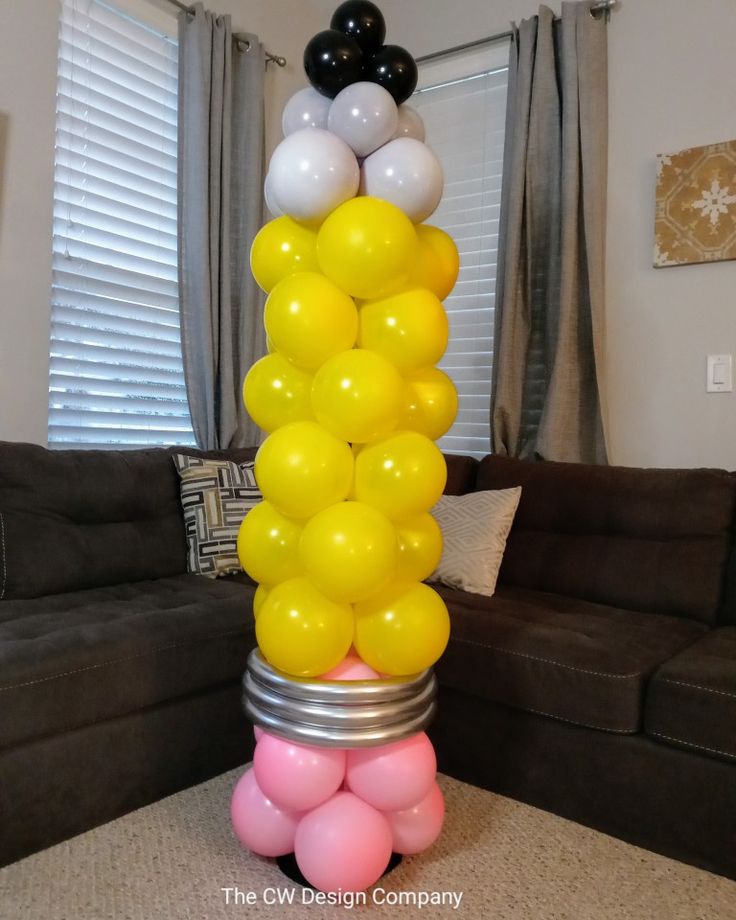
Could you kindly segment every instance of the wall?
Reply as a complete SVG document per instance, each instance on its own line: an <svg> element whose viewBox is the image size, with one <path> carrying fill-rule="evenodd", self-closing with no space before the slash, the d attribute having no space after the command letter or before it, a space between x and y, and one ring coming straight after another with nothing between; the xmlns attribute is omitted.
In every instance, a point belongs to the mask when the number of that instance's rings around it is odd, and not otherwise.
<svg viewBox="0 0 736 920"><path fill-rule="evenodd" d="M611 398L610 445L611 461L631 465L714 465L736 469L736 394L705 394L705 354L736 351L736 262L655 270L651 267L655 154L736 137L736 108L733 104L733 36L736 31L736 4L729 0L623 0L610 23L610 135L608 248L609 386ZM0 249L0 439L46 441L46 425L54 96L56 61L56 0L0 0ZM234 28L258 32L267 48L290 59L286 70L269 66L267 120L269 149L278 141L280 112L288 96L304 83L300 55L309 36L326 25L338 0L212 0L210 6L233 15ZM536 12L535 0L463 0L461 7L453 0L380 0L389 25L389 38L418 55L507 29L510 21Z"/></svg>
<svg viewBox="0 0 736 920"><path fill-rule="evenodd" d="M652 268L655 154L736 138L736 108L734 96L734 37L736 33L736 5L730 0L700 0L696 3L667 0L627 0L611 20L609 208L607 266L607 291L609 315L610 387L612 400L611 433L614 460L631 465L699 466L710 465L736 469L736 393L705 393L706 353L736 353L736 261L658 269ZM701 54L695 53L694 35L707 35Z"/></svg>
<svg viewBox="0 0 736 920"><path fill-rule="evenodd" d="M15 0L0 0L0 209L0 440L25 440L45 444L47 435L49 328L49 295L51 279L51 231L57 28L55 0L31 0L25 4Z"/></svg>
<svg viewBox="0 0 736 920"><path fill-rule="evenodd" d="M607 278L610 414L609 441L612 462L628 465L694 466L711 465L736 469L736 393L705 394L706 353L736 352L736 262L658 269L652 268L655 154L736 137L733 79L736 4L729 0L622 0L609 25L610 131ZM509 29L509 22L535 13L539 4L530 0L406 0L378 0L389 25L389 41L407 46L416 56ZM335 4L319 0L326 17Z"/></svg>
<svg viewBox="0 0 736 920"><path fill-rule="evenodd" d="M0 439L47 443L48 368L55 99L58 20L58 0L0 0L0 211ZM211 0L211 7L222 13L232 13L234 29L257 32L268 49L287 57L289 64L284 70L269 64L267 75L267 147L272 148L280 137L280 113L288 96L306 82L300 63L305 40L320 28L318 11L302 0ZM173 29L175 9L164 0L134 0L142 9L154 7L148 18L159 26L168 19ZM285 29L298 7L300 30Z"/></svg>

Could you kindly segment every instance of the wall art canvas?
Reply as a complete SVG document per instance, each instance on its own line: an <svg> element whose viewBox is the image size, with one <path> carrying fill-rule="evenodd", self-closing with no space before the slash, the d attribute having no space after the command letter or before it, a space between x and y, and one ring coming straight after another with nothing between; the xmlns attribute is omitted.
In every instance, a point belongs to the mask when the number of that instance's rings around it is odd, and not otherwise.
<svg viewBox="0 0 736 920"><path fill-rule="evenodd" d="M671 154L657 155L656 218L655 225L654 267L662 267L736 259L736 141L728 141L689 149Z"/></svg>

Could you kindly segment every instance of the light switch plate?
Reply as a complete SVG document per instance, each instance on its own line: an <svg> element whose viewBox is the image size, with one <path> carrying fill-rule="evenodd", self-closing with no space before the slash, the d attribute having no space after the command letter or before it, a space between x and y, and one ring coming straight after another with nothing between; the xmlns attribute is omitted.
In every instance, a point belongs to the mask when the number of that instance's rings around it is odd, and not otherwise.
<svg viewBox="0 0 736 920"><path fill-rule="evenodd" d="M707 355L707 375L706 386L707 392L730 392L733 390L732 369L732 354L722 354L720 355Z"/></svg>

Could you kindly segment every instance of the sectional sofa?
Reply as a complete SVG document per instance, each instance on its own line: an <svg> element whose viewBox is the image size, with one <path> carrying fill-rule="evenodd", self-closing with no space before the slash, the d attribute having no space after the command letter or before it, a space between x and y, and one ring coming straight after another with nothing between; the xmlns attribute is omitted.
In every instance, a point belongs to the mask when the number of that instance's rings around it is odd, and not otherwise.
<svg viewBox="0 0 736 920"><path fill-rule="evenodd" d="M443 771L682 860L736 878L736 611L733 548L736 477L722 470L642 470L448 456L448 493L522 486L522 496L493 599L438 586L451 611L453 638L437 669L441 689L438 715L431 732ZM0 443L0 861L2 865L248 760L254 743L240 704L240 678L255 640L250 609L254 587L245 575L213 580L186 574L186 544L172 450L115 451L53 451L27 444ZM254 449L207 455L239 461L253 457Z"/></svg>

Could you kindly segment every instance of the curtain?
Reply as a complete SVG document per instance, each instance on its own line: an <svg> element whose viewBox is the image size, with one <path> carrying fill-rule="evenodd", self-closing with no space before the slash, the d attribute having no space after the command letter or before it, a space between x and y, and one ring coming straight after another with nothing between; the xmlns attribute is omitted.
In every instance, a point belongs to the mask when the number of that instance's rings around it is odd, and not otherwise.
<svg viewBox="0 0 736 920"><path fill-rule="evenodd" d="M504 156L495 319L491 426L493 451L503 455L566 461L605 463L605 338L604 291L605 208L607 171L607 44L605 19L592 17L589 3L563 2L561 21L555 21L552 11L541 6L538 16L521 22L512 39Z"/></svg>
<svg viewBox="0 0 736 920"><path fill-rule="evenodd" d="M264 50L255 35L232 34L230 16L214 16L199 3L179 16L179 86L178 219L179 285L184 370L190 412L197 445L208 450L257 444L260 432L245 411L241 395L242 381L251 364L266 352L261 320L263 297L249 273L248 256L252 240L263 221L264 114L263 109Z"/></svg>

